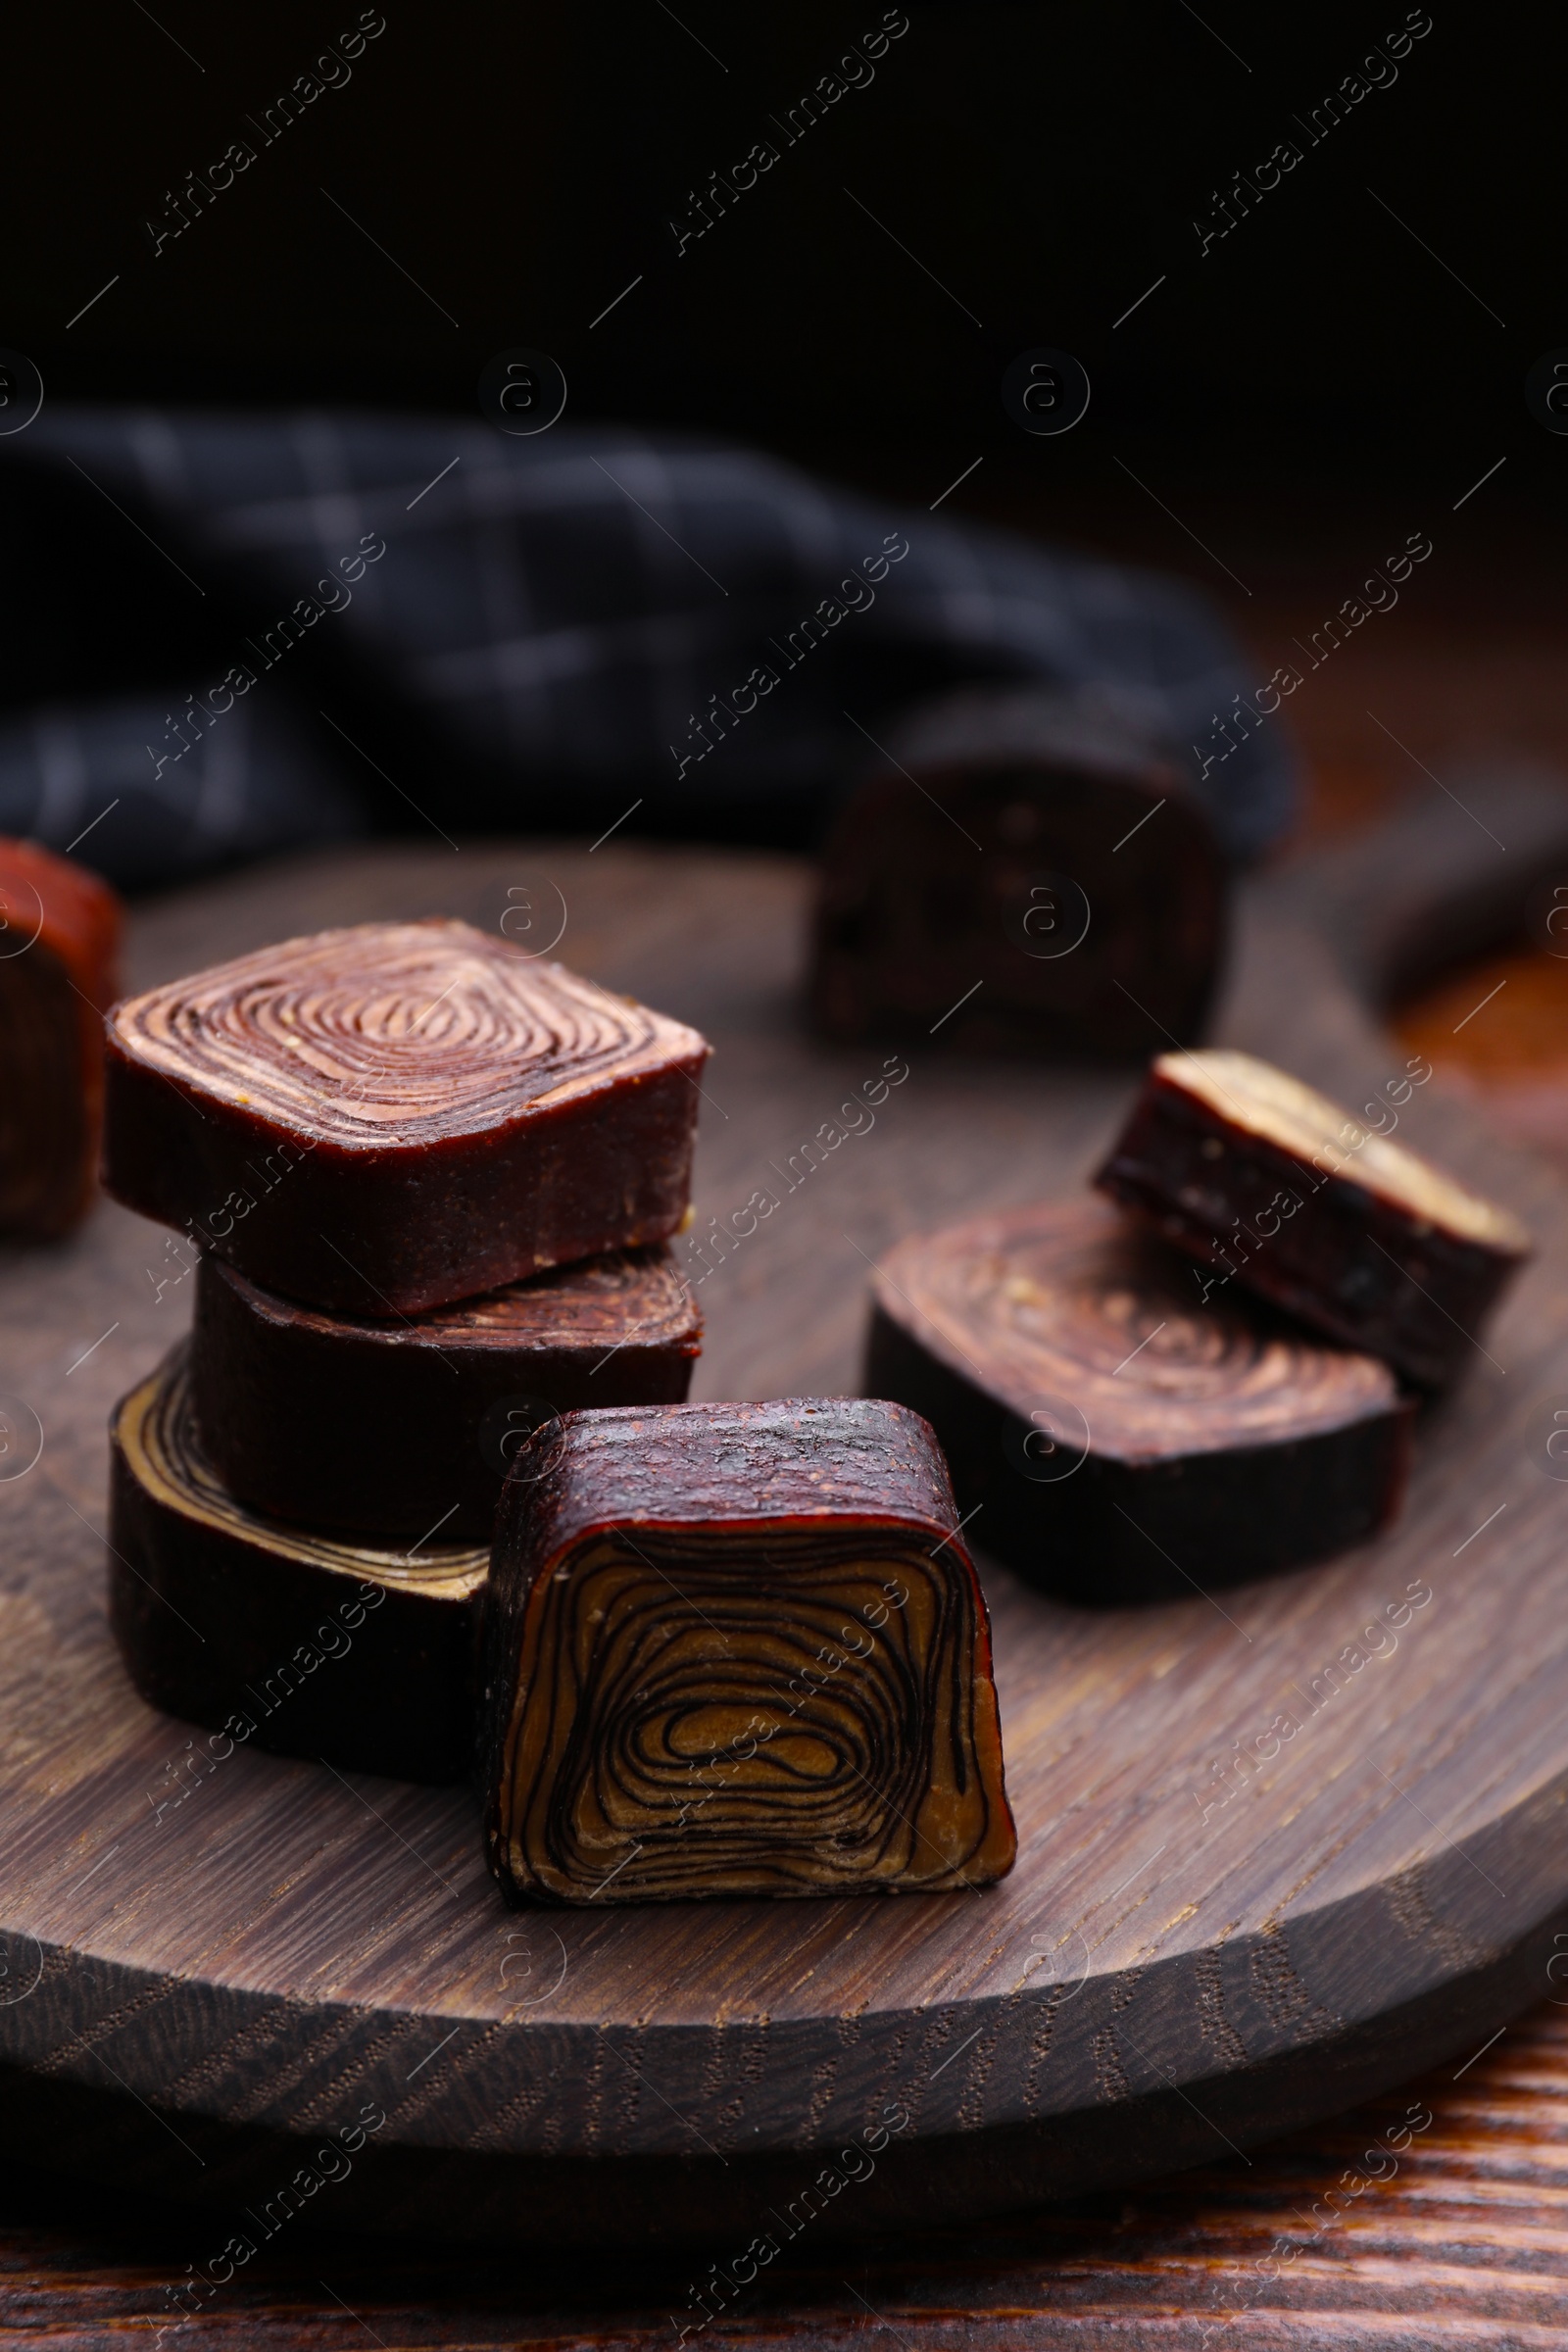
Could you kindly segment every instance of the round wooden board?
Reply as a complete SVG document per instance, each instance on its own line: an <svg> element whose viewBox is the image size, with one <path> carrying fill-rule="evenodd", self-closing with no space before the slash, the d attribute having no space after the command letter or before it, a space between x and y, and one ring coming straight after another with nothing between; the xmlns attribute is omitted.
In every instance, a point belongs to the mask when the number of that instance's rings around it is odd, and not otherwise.
<svg viewBox="0 0 1568 2352"><path fill-rule="evenodd" d="M1568 1488L1545 1474L1541 1404L1568 1385L1568 1196L1535 1163L1505 1157L1435 1084L1412 1101L1402 1131L1524 1213L1541 1247L1454 1397L1426 1417L1408 1508L1390 1538L1317 1569L1151 1611L1090 1615L1050 1602L985 1563L1020 1864L984 1896L509 1913L484 1871L474 1799L237 1750L220 1762L133 1695L104 1618L105 1416L184 1325L190 1287L160 1230L106 1204L70 1248L9 1255L0 1269L0 1390L38 1416L42 1456L0 1484L0 1791L7 1852L0 1907L0 2105L46 2159L100 2177L260 2209L337 2127L369 2131L331 2202L333 2223L598 2243L688 2235L736 2249L806 2208L824 2236L983 2211L1200 2161L1335 2109L1485 2034L1537 1994L1568 1889ZM733 854L523 844L433 854L394 845L248 874L141 911L128 978L139 986L284 934L339 921L448 911L488 926L526 902L576 967L704 1027L715 1046L703 1110L698 1225L739 1208L884 1060L813 1045L796 1017L806 874L793 860ZM1111 1134L1137 1073L974 1065L929 1055L701 1288L710 1332L694 1394L761 1396L857 1389L868 1262L906 1231L1078 1189ZM1247 896L1221 1037L1277 1058L1354 1102L1402 1065L1342 979L1324 880L1299 871ZM1229 1795L1214 1770L1286 1714L1298 1728Z"/></svg>

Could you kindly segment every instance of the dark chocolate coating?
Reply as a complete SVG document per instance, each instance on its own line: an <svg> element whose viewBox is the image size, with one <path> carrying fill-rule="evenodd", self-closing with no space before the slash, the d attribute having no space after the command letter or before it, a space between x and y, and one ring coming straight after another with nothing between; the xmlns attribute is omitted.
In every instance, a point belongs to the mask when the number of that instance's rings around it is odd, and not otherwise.
<svg viewBox="0 0 1568 2352"><path fill-rule="evenodd" d="M827 1399L632 1408L575 1414L530 1441L508 1480L498 1520L484 1644L481 1749L491 1868L514 1898L562 1902L974 1888L1010 1869L1017 1842L1004 1792L986 1604L955 1522L950 1485L932 1435L917 1417L887 1403Z"/></svg>
<svg viewBox="0 0 1568 2352"><path fill-rule="evenodd" d="M506 1468L522 1438L551 1410L681 1400L700 1348L701 1318L666 1249L617 1252L540 1274L495 1293L394 1322L352 1320L294 1305L209 1254L202 1257L196 1298L190 1380L205 1451L230 1492L259 1510L313 1525L488 1543Z"/></svg>
<svg viewBox="0 0 1568 2352"><path fill-rule="evenodd" d="M74 1227L94 1198L103 1091L102 1016L116 993L121 918L119 899L98 877L30 842L0 839L0 1234L51 1240Z"/></svg>
<svg viewBox="0 0 1568 2352"><path fill-rule="evenodd" d="M809 999L815 1026L837 1040L909 1036L951 1050L1120 1057L1147 1054L1151 1017L1183 1042L1200 1033L1222 958L1226 921L1226 866L1210 822L1175 760L1124 726L1034 689L968 689L917 713L887 741L887 756L843 808L823 851Z"/></svg>
<svg viewBox="0 0 1568 2352"><path fill-rule="evenodd" d="M463 1778L471 1752L472 1608L487 1572L486 1554L471 1547L428 1546L410 1553L322 1537L264 1520L225 1494L203 1456L192 1417L183 1346L121 1401L111 1421L110 1610L116 1640L140 1695L162 1710L280 1753L322 1758L339 1767L431 1783Z"/></svg>
<svg viewBox="0 0 1568 2352"><path fill-rule="evenodd" d="M1476 1354L1485 1319L1529 1250L1529 1237L1513 1216L1468 1197L1494 1228L1488 1237L1457 1229L1440 1213L1388 1188L1357 1137L1368 1131L1330 1104L1318 1152L1290 1150L1255 1124L1244 1074L1250 1057L1230 1054L1207 1057L1224 1068L1226 1099L1220 1106L1193 1085L1189 1057L1160 1056L1152 1066L1124 1130L1095 1181L1102 1192L1151 1217L1160 1233L1223 1281L1251 1292L1333 1339L1381 1357L1413 1383L1433 1391L1447 1386ZM1452 1182L1401 1151L1399 1159L1443 1188Z"/></svg>
<svg viewBox="0 0 1568 2352"><path fill-rule="evenodd" d="M287 942L122 1003L108 1021L105 1185L127 1205L180 1229L270 1290L330 1310L368 1316L409 1314L504 1286L548 1266L668 1238L687 1212L700 1074L709 1048L693 1030L456 921L364 925Z"/></svg>
<svg viewBox="0 0 1568 2352"><path fill-rule="evenodd" d="M972 1542L1054 1593L1090 1606L1176 1598L1324 1557L1371 1536L1394 1516L1405 1487L1412 1410L1382 1362L1314 1342L1252 1301L1200 1304L1192 1267L1138 1224L1096 1202L1019 1208L899 1245L876 1272L864 1386L923 1413L938 1433Z"/></svg>

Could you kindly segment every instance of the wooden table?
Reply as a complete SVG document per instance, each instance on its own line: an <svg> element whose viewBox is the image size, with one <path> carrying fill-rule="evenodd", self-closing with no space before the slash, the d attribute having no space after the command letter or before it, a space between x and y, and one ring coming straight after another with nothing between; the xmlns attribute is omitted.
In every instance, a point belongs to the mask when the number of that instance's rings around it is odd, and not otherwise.
<svg viewBox="0 0 1568 2352"><path fill-rule="evenodd" d="M1153 2189L895 2243L785 2255L707 2340L755 2352L788 2344L794 2352L1198 2352L1209 2342L1241 2352L1554 2352L1568 2335L1568 1982L1468 2067L1448 2069L1309 2134ZM368 2345L505 2345L608 2352L676 2344L695 2266L679 2259L629 2267L599 2258L551 2259L331 2236L304 2230L261 2255L232 2289L162 2341L170 2352L359 2352ZM112 2204L37 2178L20 2154L0 2172L0 2330L44 2352L95 2352L146 2342L179 2316L169 2294L215 2235L206 2220L125 2196Z"/></svg>
<svg viewBox="0 0 1568 2352"><path fill-rule="evenodd" d="M920 2232L918 2243L794 2248L711 2329L735 2341L865 2339L1054 2344L1059 2341L1200 2344L1223 2327L1232 2341L1431 2343L1446 2327L1498 2342L1554 2342L1564 2319L1549 2228L1568 2034L1549 2006L1434 2082L1379 2100L1367 2114L1163 2189L1015 2220ZM326 2238L301 2226L182 2327L183 2333L274 2332L280 2341L376 2341L675 2342L708 2257L633 2261L417 2249ZM176 2321L166 2287L212 2253L213 2224L194 2210L118 2209L13 2175L13 2324L77 2341L101 2327ZM645 951L666 934L689 972L724 883L721 860L668 857L644 861L623 916ZM775 1390L841 1385L860 1305L848 1296L829 1322L780 1336L764 1384ZM392 851L363 868L317 866L284 896L301 925L372 910ZM160 968L170 968L185 927L195 961L212 953L215 896L201 892L151 916ZM259 877L220 888L240 947L258 908ZM726 1394L727 1333L716 1328L699 1393ZM720 1129L709 1175L721 1191L729 1176ZM60 1465L73 1488L94 1475L86 1456ZM758 989L776 998L777 973L759 968ZM1338 2178L1341 2206L1323 2200Z"/></svg>

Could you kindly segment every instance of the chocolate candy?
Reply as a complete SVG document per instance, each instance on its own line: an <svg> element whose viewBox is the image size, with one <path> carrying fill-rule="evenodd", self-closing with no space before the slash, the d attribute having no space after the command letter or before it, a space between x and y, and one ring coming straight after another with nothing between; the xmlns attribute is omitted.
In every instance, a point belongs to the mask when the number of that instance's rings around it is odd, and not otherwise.
<svg viewBox="0 0 1568 2352"><path fill-rule="evenodd" d="M1135 1222L1097 1202L1019 1208L900 1244L876 1270L865 1385L929 1418L946 1452L967 1531L977 1544L1054 1592L1086 1604L1174 1598L1324 1556L1372 1535L1396 1511L1407 1468L1411 1412L1388 1367L1370 1356L1319 1344L1236 1293L1200 1304L1191 1265Z"/></svg>
<svg viewBox="0 0 1568 2352"><path fill-rule="evenodd" d="M485 1580L488 1555L472 1546L418 1544L400 1549L327 1538L265 1519L234 1500L219 1483L200 1446L182 1346L120 1403L111 1422L110 1606L113 1631L136 1688L151 1704L242 1742L373 1773L433 1782L462 1778L470 1761L472 1604Z"/></svg>
<svg viewBox="0 0 1568 2352"><path fill-rule="evenodd" d="M117 895L90 872L28 842L0 839L0 1233L41 1239L59 1237L77 1223L94 1198L103 1091L102 1017L116 992L122 916Z"/></svg>
<svg viewBox="0 0 1568 2352"><path fill-rule="evenodd" d="M956 1525L949 1481L930 1432L915 1415L882 1402L829 1398L576 1412L529 1441L504 1490L486 1609L481 1734L491 1868L512 1897L603 1905L646 1899L976 1888L1009 1870L1017 1842L1004 1791L986 1606Z"/></svg>
<svg viewBox="0 0 1568 2352"><path fill-rule="evenodd" d="M912 1035L957 1051L1119 1056L1146 1053L1152 1018L1183 1042L1200 1032L1225 941L1226 866L1211 825L1175 760L1127 726L1032 688L969 689L929 708L887 738L884 756L842 810L823 851L809 1000L817 1028L839 1041Z"/></svg>
<svg viewBox="0 0 1568 2352"><path fill-rule="evenodd" d="M1417 1385L1446 1386L1478 1349L1481 1325L1510 1276L1530 1252L1530 1236L1520 1222L1392 1139L1392 1131L1420 1077L1399 1076L1359 1120L1285 1072L1242 1053L1210 1051L1158 1056L1115 1148L1095 1180L1103 1193L1142 1211L1207 1270L1209 1290L1232 1283L1266 1298L1336 1340L1380 1355Z"/></svg>
<svg viewBox="0 0 1568 2352"><path fill-rule="evenodd" d="M555 1413L585 1405L676 1401L684 1397L700 1344L701 1319L668 1251L662 1247L593 1258L457 1304L390 1322L329 1316L264 1290L218 1257L203 1256L197 1283L191 1376L205 1451L229 1491L256 1508L318 1527L439 1534L442 1542L488 1542L506 1468L524 1437Z"/></svg>
<svg viewBox="0 0 1568 2352"><path fill-rule="evenodd" d="M174 1226L265 1287L330 1311L389 1318L496 1289L549 1266L668 1238L687 1212L699 1076L709 1048L696 1032L550 963L530 960L460 921L368 924L283 943L121 1003L109 1019L105 1184L125 1204Z"/></svg>

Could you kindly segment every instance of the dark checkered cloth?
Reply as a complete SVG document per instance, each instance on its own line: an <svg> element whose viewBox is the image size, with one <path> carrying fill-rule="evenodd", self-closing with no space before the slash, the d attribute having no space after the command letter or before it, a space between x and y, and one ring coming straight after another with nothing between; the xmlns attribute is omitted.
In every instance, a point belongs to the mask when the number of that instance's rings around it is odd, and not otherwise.
<svg viewBox="0 0 1568 2352"><path fill-rule="evenodd" d="M0 613L13 657L0 712L0 830L69 847L125 885L172 879L249 856L398 825L446 837L479 830L599 832L631 809L625 830L789 844L808 842L897 712L937 688L979 679L1047 681L1130 717L1180 748L1234 858L1252 857L1284 828L1294 808L1294 760L1282 727L1262 725L1200 778L1194 742L1224 746L1211 721L1253 683L1213 612L1189 589L933 514L900 512L746 450L603 427L513 439L482 425L359 416L189 416L49 408L29 430L0 443L0 517L16 561Z"/></svg>

